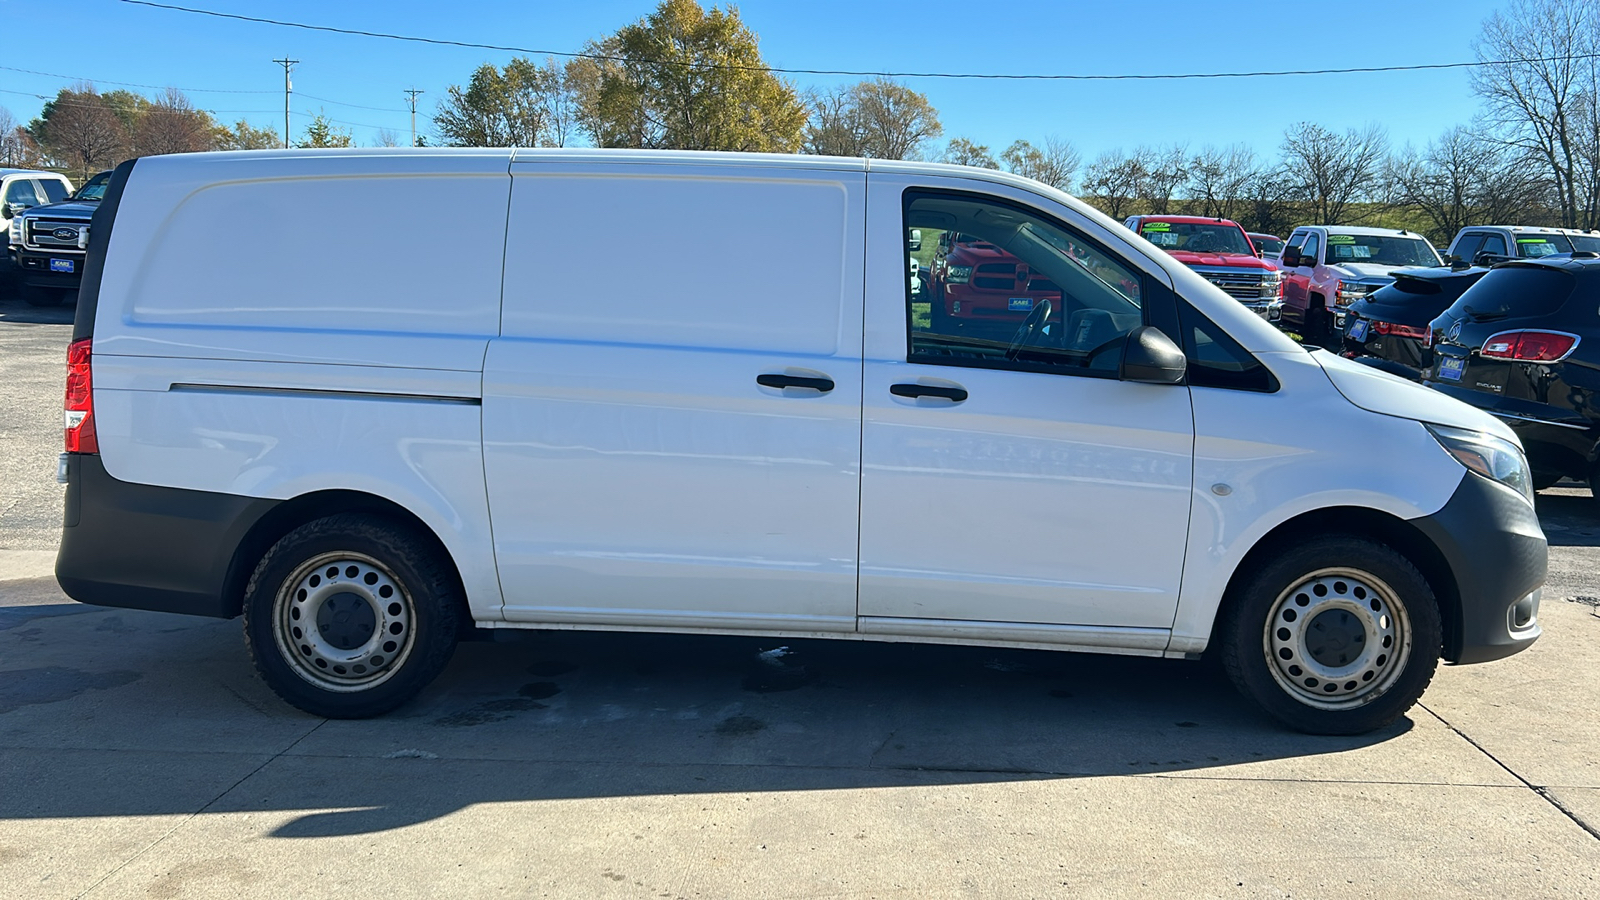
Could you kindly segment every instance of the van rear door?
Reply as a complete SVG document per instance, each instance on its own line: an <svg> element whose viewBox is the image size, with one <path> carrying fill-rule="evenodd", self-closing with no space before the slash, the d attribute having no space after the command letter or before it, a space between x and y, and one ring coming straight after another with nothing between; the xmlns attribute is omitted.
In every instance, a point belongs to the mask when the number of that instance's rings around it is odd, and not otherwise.
<svg viewBox="0 0 1600 900"><path fill-rule="evenodd" d="M490 345L484 371L484 445L497 562L510 621L665 628L855 630L865 173L837 163L778 167L755 162L589 157L521 153L514 164L501 337Z"/></svg>

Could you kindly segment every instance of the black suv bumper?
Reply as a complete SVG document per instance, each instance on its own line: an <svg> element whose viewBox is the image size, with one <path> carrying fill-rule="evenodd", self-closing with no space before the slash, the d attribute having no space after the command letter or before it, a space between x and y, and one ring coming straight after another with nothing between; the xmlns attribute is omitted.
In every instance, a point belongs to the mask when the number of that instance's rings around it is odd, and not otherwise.
<svg viewBox="0 0 1600 900"><path fill-rule="evenodd" d="M45 251L27 250L12 246L10 254L15 271L25 285L32 287L77 291L81 283L83 270L86 262L86 253L50 253ZM52 260L71 259L74 270L69 273L52 270Z"/></svg>
<svg viewBox="0 0 1600 900"><path fill-rule="evenodd" d="M1436 544L1453 572L1460 599L1459 615L1445 638L1444 657L1457 664L1485 662L1509 656L1530 646L1542 633L1538 618L1539 594L1547 575L1547 543L1532 505L1514 491L1468 472L1449 502L1435 514L1410 521Z"/></svg>

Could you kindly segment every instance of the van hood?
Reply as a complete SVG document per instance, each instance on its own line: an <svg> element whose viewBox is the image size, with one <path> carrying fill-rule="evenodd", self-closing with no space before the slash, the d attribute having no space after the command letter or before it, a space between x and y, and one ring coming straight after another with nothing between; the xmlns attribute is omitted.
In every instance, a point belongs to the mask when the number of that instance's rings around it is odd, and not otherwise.
<svg viewBox="0 0 1600 900"><path fill-rule="evenodd" d="M1323 369L1336 389L1352 404L1370 412L1429 423L1490 433L1520 445L1520 441L1505 423L1473 407L1418 384L1324 351L1310 353Z"/></svg>

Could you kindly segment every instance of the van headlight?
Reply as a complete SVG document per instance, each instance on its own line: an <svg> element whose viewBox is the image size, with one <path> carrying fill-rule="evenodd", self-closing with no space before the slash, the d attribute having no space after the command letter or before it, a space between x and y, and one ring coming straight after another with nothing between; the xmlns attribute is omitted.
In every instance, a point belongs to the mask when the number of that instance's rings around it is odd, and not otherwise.
<svg viewBox="0 0 1600 900"><path fill-rule="evenodd" d="M1487 433L1438 425L1427 424L1426 428L1448 453L1464 466L1477 474L1505 485L1522 494L1531 505L1534 501L1534 493L1529 465L1523 451L1517 444Z"/></svg>

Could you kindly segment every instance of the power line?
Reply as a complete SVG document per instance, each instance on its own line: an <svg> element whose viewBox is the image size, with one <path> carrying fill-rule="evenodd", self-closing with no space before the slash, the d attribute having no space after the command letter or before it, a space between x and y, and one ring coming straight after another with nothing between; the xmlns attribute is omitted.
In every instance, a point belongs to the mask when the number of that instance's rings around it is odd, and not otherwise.
<svg viewBox="0 0 1600 900"><path fill-rule="evenodd" d="M854 70L793 68L710 63L690 63L690 68L756 71L792 75L828 75L872 77L1031 81L1135 81L1217 79L1446 70L1521 63L1600 59L1600 52L1548 58L1539 57L1442 63L1318 69L1153 74L1024 74ZM538 49L352 29L265 18L142 0L117 0L122 3L198 15L319 32L377 38L433 45L614 62L660 65L660 61L599 54Z"/></svg>
<svg viewBox="0 0 1600 900"><path fill-rule="evenodd" d="M170 86L104 80L80 76L58 74L7 66L0 66L0 70L89 83L113 85L121 87L133 87L158 90L164 90ZM193 93L261 94L271 94L275 91L253 90L237 90L178 87L177 90Z"/></svg>

